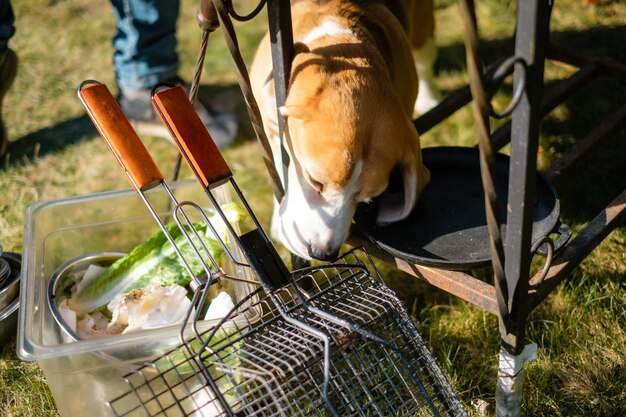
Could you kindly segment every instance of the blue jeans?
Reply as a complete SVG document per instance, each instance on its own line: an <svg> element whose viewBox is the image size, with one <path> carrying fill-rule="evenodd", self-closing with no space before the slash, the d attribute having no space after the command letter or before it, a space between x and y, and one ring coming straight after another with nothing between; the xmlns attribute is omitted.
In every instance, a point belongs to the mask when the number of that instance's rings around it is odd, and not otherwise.
<svg viewBox="0 0 626 417"><path fill-rule="evenodd" d="M175 77L178 69L178 57L176 51L176 25L179 9L179 0L111 0L117 21L117 32L113 39L112 43L115 50L113 60L116 71L116 77L119 87L131 89L149 89L158 83Z"/></svg>
<svg viewBox="0 0 626 417"><path fill-rule="evenodd" d="M15 32L15 25L14 27L15 18L11 4L10 0L0 0L0 58L2 58L8 49L8 42Z"/></svg>

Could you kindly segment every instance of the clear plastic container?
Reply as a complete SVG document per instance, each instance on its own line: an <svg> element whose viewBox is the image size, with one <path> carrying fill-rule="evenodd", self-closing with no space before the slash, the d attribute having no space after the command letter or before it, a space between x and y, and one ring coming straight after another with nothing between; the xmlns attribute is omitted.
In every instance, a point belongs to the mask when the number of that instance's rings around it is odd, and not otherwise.
<svg viewBox="0 0 626 417"><path fill-rule="evenodd" d="M103 252L127 252L159 229L141 200L131 189L87 195L32 204L27 210L24 240L23 266L19 308L18 339L18 355L22 360L37 361L47 380L61 417L94 416L114 416L106 402L129 390L122 378L137 367L162 355L179 344L180 326L172 326L130 334L70 342L53 317L48 304L48 282L53 273L66 261L85 254ZM210 207L209 199L193 180L170 184L178 201L191 200L204 207ZM220 283L236 302L250 293L255 286L240 281L224 280ZM171 204L163 191L149 191L149 199L162 217L172 212ZM240 268L236 273L250 279L249 272ZM218 324L214 322L202 322L202 327Z"/></svg>

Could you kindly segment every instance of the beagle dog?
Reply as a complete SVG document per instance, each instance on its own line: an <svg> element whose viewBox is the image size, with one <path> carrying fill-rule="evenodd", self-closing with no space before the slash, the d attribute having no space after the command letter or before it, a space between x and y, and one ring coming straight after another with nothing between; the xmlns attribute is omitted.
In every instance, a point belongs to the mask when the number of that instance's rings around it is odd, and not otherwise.
<svg viewBox="0 0 626 417"><path fill-rule="evenodd" d="M292 19L295 48L286 102L278 111L286 118L285 131L287 148L290 158L284 200L275 206L270 233L294 253L305 259L333 260L348 235L357 205L380 196L378 223L383 224L401 220L411 212L421 192L429 180L429 172L422 162L419 136L412 123L413 116L436 104L437 96L433 81L432 66L437 56L433 40L433 0L348 0L294 0L292 4ZM259 45L250 73L253 91L258 101L266 132L272 144L276 164L280 171L277 112L272 71L269 34ZM401 179L399 187L389 187L391 177Z"/></svg>

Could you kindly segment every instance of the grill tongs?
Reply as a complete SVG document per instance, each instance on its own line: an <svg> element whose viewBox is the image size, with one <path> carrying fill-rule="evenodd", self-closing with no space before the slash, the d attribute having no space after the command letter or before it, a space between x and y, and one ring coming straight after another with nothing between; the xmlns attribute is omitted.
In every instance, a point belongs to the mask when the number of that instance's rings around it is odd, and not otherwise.
<svg viewBox="0 0 626 417"><path fill-rule="evenodd" d="M206 282L195 279L194 305L204 306L208 287L219 278L226 277L195 232L183 208L191 207L200 213L236 265L253 269L262 286L240 301L215 325L202 331L196 322L200 317L197 313L193 319L194 336L177 348L125 377L131 390L108 402L117 416L320 416L467 415L426 347L408 313L392 291L386 287L368 255L361 249L351 251L334 263L289 272L251 210L235 181L230 170L180 86L157 86L153 91L153 105L228 230L229 236L242 251L245 262L230 252L201 208L193 202L177 202L155 164L105 85L90 80L79 87L79 95L91 118L140 195L163 230L165 226L143 193L159 185L163 186L174 203L175 220L206 271ZM214 193L218 186L231 186L255 226L245 233L239 234L221 210ZM182 253L178 251L181 260L191 274ZM304 282L312 288L301 289ZM371 275L366 264L376 272ZM358 257L364 253L365 262Z"/></svg>

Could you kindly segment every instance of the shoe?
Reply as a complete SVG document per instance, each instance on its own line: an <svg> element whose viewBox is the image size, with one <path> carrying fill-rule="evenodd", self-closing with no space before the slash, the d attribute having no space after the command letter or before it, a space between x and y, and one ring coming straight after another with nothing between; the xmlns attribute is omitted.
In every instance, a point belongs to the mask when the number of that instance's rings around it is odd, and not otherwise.
<svg viewBox="0 0 626 417"><path fill-rule="evenodd" d="M151 90L137 90L121 88L118 100L121 108L135 130L139 135L152 136L164 138L171 140L170 134L157 115L150 101ZM217 146L221 149L233 143L237 136L238 124L236 117L232 112L222 111L207 108L198 98L195 108L201 120L209 132ZM188 93L188 88L178 77L176 79L168 82L182 85Z"/></svg>
<svg viewBox="0 0 626 417"><path fill-rule="evenodd" d="M5 95L11 86L15 78L17 70L17 57L14 51L9 48L0 61L0 157L4 156L7 150L8 140L6 130L2 118L2 102Z"/></svg>

